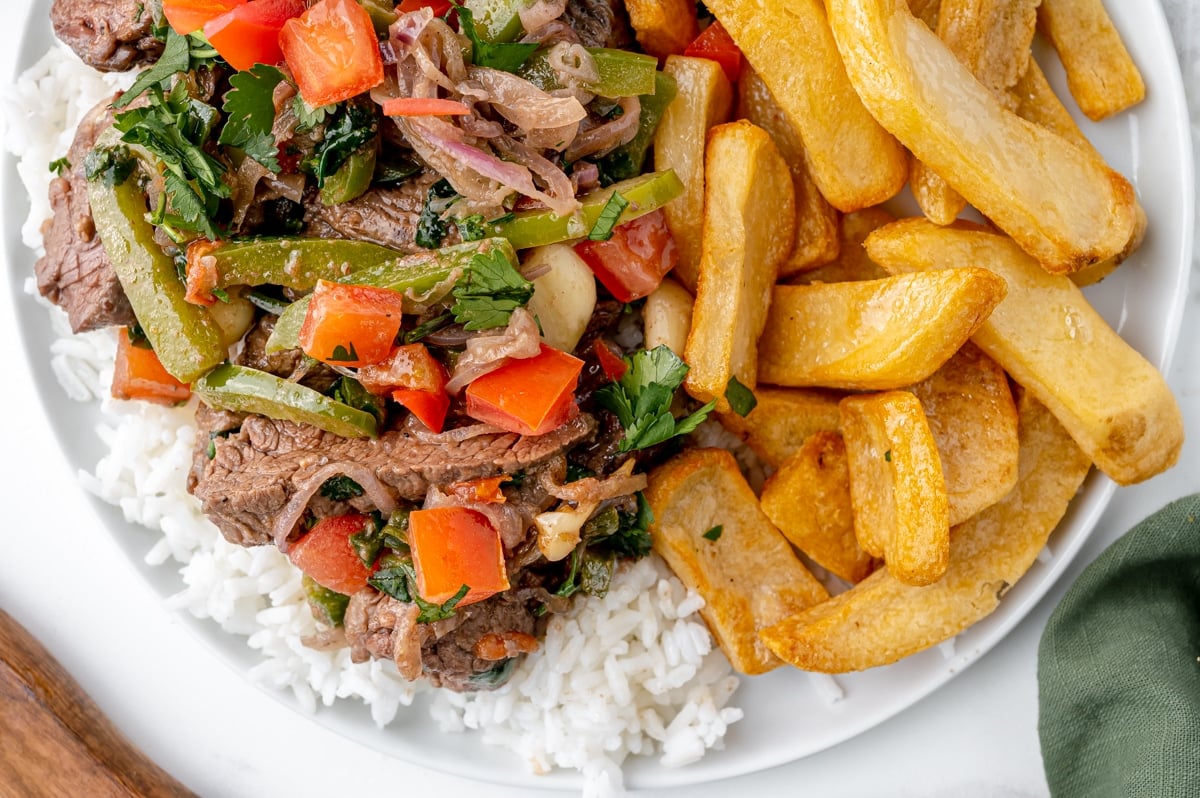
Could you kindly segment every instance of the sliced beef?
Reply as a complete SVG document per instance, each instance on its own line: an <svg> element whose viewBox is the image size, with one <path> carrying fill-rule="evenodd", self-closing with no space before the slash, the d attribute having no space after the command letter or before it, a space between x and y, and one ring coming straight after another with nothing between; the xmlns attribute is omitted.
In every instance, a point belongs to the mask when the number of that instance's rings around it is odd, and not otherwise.
<svg viewBox="0 0 1200 798"><path fill-rule="evenodd" d="M197 428L192 467L188 474L187 489L192 492L203 476L216 444L209 446L217 438L226 436L240 427L247 414L214 409L202 403L197 408L195 419Z"/></svg>
<svg viewBox="0 0 1200 798"><path fill-rule="evenodd" d="M331 206L323 205L314 191L305 197L305 234L317 237L365 240L406 252L418 250L415 239L419 217L424 207L429 188L439 177L433 171L412 177L396 187L373 187L354 200ZM455 243L448 237L442 244Z"/></svg>
<svg viewBox="0 0 1200 798"><path fill-rule="evenodd" d="M111 124L112 116L106 100L91 111L82 121L66 157L70 165L66 174L51 181L49 195L53 216L42 227L46 254L36 263L35 270L39 292L66 311L73 331L80 332L116 325L129 325L135 321L132 309L97 234L88 203L84 161L101 132Z"/></svg>
<svg viewBox="0 0 1200 798"><path fill-rule="evenodd" d="M206 462L203 474L191 490L202 502L203 509L229 541L245 546L270 543L275 519L318 470L337 463L359 464L372 470L388 492L401 499L421 500L430 484L443 485L463 480L514 473L537 465L565 452L594 434L595 422L590 415L582 414L564 426L546 435L534 437L503 433L481 435L456 444L426 442L403 430L385 431L378 439L347 439L307 425L256 416L247 417L236 434L214 439L214 456Z"/></svg>
<svg viewBox="0 0 1200 798"><path fill-rule="evenodd" d="M65 43L86 63L100 71L126 71L134 67L155 62L161 55L163 44L152 36L153 12L149 0L54 0L50 12L51 22L56 36Z"/></svg>
<svg viewBox="0 0 1200 798"><path fill-rule="evenodd" d="M589 47L625 48L631 45L633 40L623 0L568 0L565 11L561 17L577 34L582 44Z"/></svg>
<svg viewBox="0 0 1200 798"><path fill-rule="evenodd" d="M299 348L267 353L266 344L273 331L277 317L267 314L260 317L243 339L243 347L236 359L236 363L294 381L323 393L330 389L340 376L328 366L305 356Z"/></svg>

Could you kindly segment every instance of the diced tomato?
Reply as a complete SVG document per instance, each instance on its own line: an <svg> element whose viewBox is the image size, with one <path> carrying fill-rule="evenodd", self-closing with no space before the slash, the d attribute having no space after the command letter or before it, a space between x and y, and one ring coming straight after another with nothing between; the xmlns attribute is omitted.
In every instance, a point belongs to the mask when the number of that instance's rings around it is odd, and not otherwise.
<svg viewBox="0 0 1200 798"><path fill-rule="evenodd" d="M482 636L476 643L473 649L476 657L489 661L497 661L514 657L524 653L532 653L538 650L539 644L536 638L526 633L517 631L505 631L500 633L490 632Z"/></svg>
<svg viewBox="0 0 1200 798"><path fill-rule="evenodd" d="M373 570L365 566L350 542L350 536L360 532L373 521L367 516L359 513L324 518L317 522L310 531L293 543L288 551L288 557L295 566L323 587L345 595L352 595L365 587Z"/></svg>
<svg viewBox="0 0 1200 798"><path fill-rule="evenodd" d="M296 80L300 95L309 106L317 107L345 100L372 89L383 81L383 66L377 38L370 17L365 9L353 0L321 0L298 18L287 22L279 39L286 60Z"/></svg>
<svg viewBox="0 0 1200 798"><path fill-rule="evenodd" d="M396 10L401 13L407 13L427 7L433 10L434 15L438 17L444 17L451 8L451 4L449 0L403 0Z"/></svg>
<svg viewBox="0 0 1200 798"><path fill-rule="evenodd" d="M312 293L306 316L299 334L299 347L309 356L330 364L351 367L364 366L380 362L388 357L401 324L403 307L402 294L386 289L356 285L347 285L320 280Z"/></svg>
<svg viewBox="0 0 1200 798"><path fill-rule="evenodd" d="M163 0L162 7L163 14L173 30L180 35L188 35L201 29L206 23L238 6L246 4L247 0Z"/></svg>
<svg viewBox="0 0 1200 798"><path fill-rule="evenodd" d="M593 349L600 367L609 381L614 382L620 380L624 375L628 367L623 358L613 351L612 347L601 338L597 338L593 344Z"/></svg>
<svg viewBox="0 0 1200 798"><path fill-rule="evenodd" d="M627 302L647 296L657 288L666 274L675 266L678 256L677 248L662 211L658 210L618 226L613 230L613 236L607 241L584 240L574 246L575 250L588 265L603 285L618 301Z"/></svg>
<svg viewBox="0 0 1200 798"><path fill-rule="evenodd" d="M255 0L239 6L207 22L203 27L204 35L221 56L237 70L247 70L257 63L273 65L278 63L284 58L279 43L280 31L288 20L303 13L305 9L305 0Z"/></svg>
<svg viewBox="0 0 1200 798"><path fill-rule="evenodd" d="M383 106L383 113L388 116L442 116L470 114L470 109L462 102L446 99L424 98L395 98L384 101Z"/></svg>
<svg viewBox="0 0 1200 798"><path fill-rule="evenodd" d="M468 502L476 502L492 504L504 504L507 499L500 487L511 478L507 476L497 476L455 483L449 486L448 493Z"/></svg>
<svg viewBox="0 0 1200 798"><path fill-rule="evenodd" d="M577 411L573 396L584 361L542 343L540 354L531 358L512 360L499 368L474 380L466 388L466 412L471 417L497 426L507 431L527 435L542 435L566 423Z"/></svg>
<svg viewBox="0 0 1200 798"><path fill-rule="evenodd" d="M731 82L737 81L741 74L743 59L742 53L729 34L719 21L715 21L690 44L684 50L684 56L704 58L715 61L719 64Z"/></svg>
<svg viewBox="0 0 1200 798"><path fill-rule="evenodd" d="M215 258L209 257L220 244L200 237L188 245L186 252L186 289L185 300L190 303L208 306L214 305L217 299L212 292L218 285L219 275Z"/></svg>
<svg viewBox="0 0 1200 798"><path fill-rule="evenodd" d="M167 405L173 405L190 398L190 388L167 372L152 349L134 345L131 341L128 328L122 328L118 335L118 347L115 361L111 393L114 398L127 400L136 399Z"/></svg>
<svg viewBox="0 0 1200 798"><path fill-rule="evenodd" d="M434 392L406 389L399 389L392 392L392 399L410 411L432 432L439 433L443 431L450 402L449 396L443 391Z"/></svg>
<svg viewBox="0 0 1200 798"><path fill-rule="evenodd" d="M409 516L408 537L412 552L418 592L425 601L441 604L456 595L464 584L469 591L457 606L462 606L480 601L509 588L502 545L498 531L481 512L464 507L441 507L414 511Z"/></svg>

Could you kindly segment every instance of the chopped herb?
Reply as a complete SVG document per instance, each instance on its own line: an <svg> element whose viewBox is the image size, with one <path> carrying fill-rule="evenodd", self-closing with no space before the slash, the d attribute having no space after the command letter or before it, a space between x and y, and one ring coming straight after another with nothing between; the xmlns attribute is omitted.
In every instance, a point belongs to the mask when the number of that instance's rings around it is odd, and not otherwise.
<svg viewBox="0 0 1200 798"><path fill-rule="evenodd" d="M215 458L216 452L216 446L215 441L219 438L226 438L238 430L237 428L226 430L214 431L209 433L209 441L206 450L207 458L211 460Z"/></svg>
<svg viewBox="0 0 1200 798"><path fill-rule="evenodd" d="M138 2L135 8L134 22L140 22L145 10L144 2Z"/></svg>
<svg viewBox="0 0 1200 798"><path fill-rule="evenodd" d="M368 580L368 584L393 598L410 604L412 600L408 584L408 579L404 567L400 566L378 569Z"/></svg>
<svg viewBox="0 0 1200 798"><path fill-rule="evenodd" d="M579 572L579 591L586 595L602 598L606 595L611 584L617 558L612 553L597 553L589 551L583 558Z"/></svg>
<svg viewBox="0 0 1200 798"><path fill-rule="evenodd" d="M523 278L500 249L494 249L489 252L474 254L463 275L455 285L452 292L456 302L451 309L456 322L463 324L466 330L473 331L506 326L514 310L527 304L534 291L533 284Z"/></svg>
<svg viewBox="0 0 1200 798"><path fill-rule="evenodd" d="M752 391L738 380L735 376L731 376L727 384L725 392L725 398L729 402L731 409L740 416L745 417L757 406L757 400Z"/></svg>
<svg viewBox="0 0 1200 798"><path fill-rule="evenodd" d="M351 597L323 587L306 575L302 578L302 583L306 596L307 602L316 620L329 626L338 626L342 624L346 608Z"/></svg>
<svg viewBox="0 0 1200 798"><path fill-rule="evenodd" d="M329 359L333 361L344 362L358 361L359 357L354 346L353 342L349 342L346 346L340 345L335 346Z"/></svg>
<svg viewBox="0 0 1200 798"><path fill-rule="evenodd" d="M723 533L723 525L716 525L704 533L701 536L710 541L715 542L719 540Z"/></svg>
<svg viewBox="0 0 1200 798"><path fill-rule="evenodd" d="M519 658L507 658L493 668L489 670L473 674L466 681L472 686L484 690L494 689L506 683L515 672Z"/></svg>
<svg viewBox="0 0 1200 798"><path fill-rule="evenodd" d="M328 115L334 112L336 105L329 105L312 108L297 94L294 100L293 108L298 120L297 131L307 131L324 122Z"/></svg>
<svg viewBox="0 0 1200 798"><path fill-rule="evenodd" d="M676 419L671 412L671 405L676 391L682 383L689 369L687 365L664 344L652 350L641 350L625 358L628 368L620 380L597 390L594 395L597 403L616 414L626 432L618 448L623 452L647 448L675 437L690 433L705 419L715 406L715 402L710 402L686 418Z"/></svg>
<svg viewBox="0 0 1200 798"><path fill-rule="evenodd" d="M408 603L416 603L420 610L417 623L430 623L452 617L456 606L469 592L469 586L463 585L455 595L440 605L426 601L417 593L415 572L411 563L403 563L393 567L380 569L367 581L370 585L400 601Z"/></svg>
<svg viewBox="0 0 1200 798"><path fill-rule="evenodd" d="M649 532L649 527L654 521L653 512L643 493L639 491L636 495L637 509L632 513L619 512L619 526L617 532L603 542L605 546L619 556L627 558L639 559L649 554L652 547L652 538Z"/></svg>
<svg viewBox="0 0 1200 798"><path fill-rule="evenodd" d="M260 309L273 315L280 315L291 303L286 300L268 293L261 289L255 289L247 295L248 300L254 305Z"/></svg>
<svg viewBox="0 0 1200 798"><path fill-rule="evenodd" d="M650 553L652 542L648 529L653 522L653 514L643 494L637 492L637 510L632 513L619 512L613 507L606 508L588 521L581 531L581 541L572 552L568 573L555 592L561 597L569 597L576 592L583 592L588 595L602 596L607 592L616 558L640 559Z"/></svg>
<svg viewBox="0 0 1200 798"><path fill-rule="evenodd" d="M370 567L374 565L382 549L386 547L396 553L406 557L410 555L408 543L402 538L406 537L409 508L402 508L393 512L386 524L378 512L372 513L373 522L365 526L363 530L350 536L349 540L352 547L365 566Z"/></svg>
<svg viewBox="0 0 1200 798"><path fill-rule="evenodd" d="M567 463L565 482L568 483L595 476L595 472L587 467L571 462Z"/></svg>
<svg viewBox="0 0 1200 798"><path fill-rule="evenodd" d="M127 328L128 335L131 345L141 348L148 349L152 349L152 346L142 327L136 322Z"/></svg>
<svg viewBox="0 0 1200 798"><path fill-rule="evenodd" d="M165 46L162 54L154 65L141 73L129 89L112 103L112 107L118 110L126 106L153 86L164 84L178 73L187 71L191 66L191 42L188 37L176 33L169 27L166 32Z"/></svg>
<svg viewBox="0 0 1200 798"><path fill-rule="evenodd" d="M215 298L224 303L228 304L230 300L229 296L226 290L218 287L214 287L209 291Z"/></svg>
<svg viewBox="0 0 1200 798"><path fill-rule="evenodd" d="M618 191L613 191L588 235L588 240L599 241L605 241L611 239L615 227L622 213L629 205L629 201L622 196Z"/></svg>
<svg viewBox="0 0 1200 798"><path fill-rule="evenodd" d="M886 462L892 462L892 453L890 449L884 452L884 458Z"/></svg>
<svg viewBox="0 0 1200 798"><path fill-rule="evenodd" d="M372 180L373 185L389 187L398 185L422 170L422 166L416 159L388 152L378 155L375 170Z"/></svg>
<svg viewBox="0 0 1200 798"><path fill-rule="evenodd" d="M484 41L480 37L473 21L473 15L469 8L459 5L454 5L460 21L460 30L470 40L472 48L472 62L475 66L491 68L507 72L515 73L540 46L537 42L525 43L501 43Z"/></svg>
<svg viewBox="0 0 1200 798"><path fill-rule="evenodd" d="M332 176L355 151L375 138L378 132L378 118L375 112L365 105L358 103L348 103L343 105L326 127L324 138L317 146L313 154L305 163L305 168L315 176L319 188L324 186L326 179Z"/></svg>
<svg viewBox="0 0 1200 798"><path fill-rule="evenodd" d="M93 149L86 157L84 163L85 178L90 181L100 180L103 185L110 187L123 184L133 172L136 163L128 147L121 145Z"/></svg>
<svg viewBox="0 0 1200 798"><path fill-rule="evenodd" d="M63 157L58 159L51 161L48 166L50 172L56 175L61 176L72 167L69 161L66 157Z"/></svg>
<svg viewBox="0 0 1200 798"><path fill-rule="evenodd" d="M319 491L322 496L331 500L341 502L363 495L364 489L355 481L346 475L340 475L329 478L321 485Z"/></svg>
<svg viewBox="0 0 1200 798"><path fill-rule="evenodd" d="M274 91L283 78L283 73L275 67L256 63L250 70L236 72L229 79L231 89L226 93L222 107L226 115L226 121L218 140L220 144L240 148L249 157L274 173L279 173L278 151L272 132L272 126L275 120Z"/></svg>
<svg viewBox="0 0 1200 798"><path fill-rule="evenodd" d="M432 184L428 191L425 204L420 215L415 236L415 244L427 249L437 249L446 234L446 223L441 217L459 196L447 180L441 179Z"/></svg>
<svg viewBox="0 0 1200 798"><path fill-rule="evenodd" d="M463 242L468 242L481 240L487 236L486 223L482 214L474 214L455 221Z"/></svg>
<svg viewBox="0 0 1200 798"><path fill-rule="evenodd" d="M378 424L382 425L385 420L384 411L382 405L375 396L368 391L356 380L349 377L343 376L335 384L331 393L332 398L349 406L369 413L374 416Z"/></svg>
<svg viewBox="0 0 1200 798"><path fill-rule="evenodd" d="M453 314L446 312L434 317L419 325L411 330L404 333L404 343L409 344L414 343L439 330L451 323L453 320Z"/></svg>

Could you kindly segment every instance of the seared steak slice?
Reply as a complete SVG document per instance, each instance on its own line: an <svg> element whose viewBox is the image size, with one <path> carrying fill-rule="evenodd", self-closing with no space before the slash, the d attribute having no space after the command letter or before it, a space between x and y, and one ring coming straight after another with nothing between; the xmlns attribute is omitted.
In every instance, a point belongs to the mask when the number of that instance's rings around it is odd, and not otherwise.
<svg viewBox="0 0 1200 798"><path fill-rule="evenodd" d="M559 429L538 437L501 433L483 434L456 444L426 442L402 430L384 432L378 439L346 439L308 425L249 415L235 434L213 440L215 452L191 491L201 500L203 509L230 542L246 546L271 543L273 523L291 499L321 469L340 462L368 467L393 497L421 501L430 484L444 485L465 480L512 473L535 466L563 453L590 437L596 428L592 416L580 415Z"/></svg>
<svg viewBox="0 0 1200 798"><path fill-rule="evenodd" d="M237 364L263 371L291 380L324 393L338 380L340 375L322 363L306 356L300 349L291 349L268 353L265 346L273 331L277 317L267 314L261 316L245 336L242 349L235 360Z"/></svg>
<svg viewBox="0 0 1200 798"><path fill-rule="evenodd" d="M53 215L42 227L46 254L36 263L35 270L39 292L66 311L73 331L82 332L117 325L129 325L136 321L132 309L96 232L88 203L84 161L101 132L111 124L112 116L106 100L91 111L81 122L67 156L70 165L66 174L51 181L49 192Z"/></svg>
<svg viewBox="0 0 1200 798"><path fill-rule="evenodd" d="M84 62L100 71L126 71L136 66L156 62L163 50L163 43L152 36L153 10L149 0L54 0L50 14L55 35L70 47Z"/></svg>
<svg viewBox="0 0 1200 798"><path fill-rule="evenodd" d="M374 187L355 199L332 206L324 206L315 192L310 192L305 198L305 235L326 238L365 240L405 252L418 251L415 241L418 222L426 201L429 188L439 177L433 171L415 176L394 187ZM455 243L448 235L443 245Z"/></svg>

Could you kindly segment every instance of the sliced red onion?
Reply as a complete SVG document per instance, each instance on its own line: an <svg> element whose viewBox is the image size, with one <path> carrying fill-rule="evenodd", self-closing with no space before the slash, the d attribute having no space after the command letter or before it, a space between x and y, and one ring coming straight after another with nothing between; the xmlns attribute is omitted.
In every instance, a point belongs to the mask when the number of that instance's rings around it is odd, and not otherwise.
<svg viewBox="0 0 1200 798"><path fill-rule="evenodd" d="M535 33L562 15L566 7L566 0L537 0L530 6L519 6L518 12L523 28L528 32Z"/></svg>
<svg viewBox="0 0 1200 798"><path fill-rule="evenodd" d="M364 494L383 515L390 515L398 506L391 492L379 479L372 469L360 463L346 462L328 463L297 485L297 489L281 513L277 516L272 528L273 541L280 550L286 552L290 536L300 520L309 502L325 481L335 476L345 475L363 487Z"/></svg>
<svg viewBox="0 0 1200 798"><path fill-rule="evenodd" d="M505 433L501 428L485 423L479 423L447 430L440 433L433 433L413 415L409 415L401 426L404 432L411 435L424 443L445 444L455 444L484 435Z"/></svg>
<svg viewBox="0 0 1200 798"><path fill-rule="evenodd" d="M585 83L594 83L599 80L599 70L592 55L580 43L559 42L552 47L547 55L547 61L553 70L560 84L567 86Z"/></svg>
<svg viewBox="0 0 1200 798"><path fill-rule="evenodd" d="M561 169L528 146L509 138L502 138L497 141L497 146L504 154L533 171L546 184L546 191L528 195L543 202L560 217L569 215L577 211L581 206L577 199L570 179Z"/></svg>
<svg viewBox="0 0 1200 798"><path fill-rule="evenodd" d="M421 630L417 621L420 611L415 602L401 602L391 599L395 603L387 608L394 613L395 622L392 631L392 657L401 676L408 681L414 681L420 678L423 673L421 651L423 639L429 632Z"/></svg>
<svg viewBox="0 0 1200 798"><path fill-rule="evenodd" d="M398 60L396 49L393 45L390 40L384 40L379 43L379 49L382 62L385 67L395 65Z"/></svg>
<svg viewBox="0 0 1200 798"><path fill-rule="evenodd" d="M539 484L546 492L555 497L579 505L602 502L609 499L628 496L647 487L647 475L631 473L636 462L630 458L612 475L602 478L590 477L563 484L556 484L553 480L548 478L549 471L542 471Z"/></svg>
<svg viewBox="0 0 1200 798"><path fill-rule="evenodd" d="M534 358L541 350L540 334L534 316L526 308L518 308L513 312L507 327L498 334L478 336L467 342L465 352L457 359L454 372L445 388L452 394L456 394L477 378L493 371L512 359Z"/></svg>
<svg viewBox="0 0 1200 798"><path fill-rule="evenodd" d="M622 114L615 119L580 133L567 150L565 155L566 161L573 162L589 155L602 154L630 141L637 133L640 117L640 102L637 97L624 97L618 103L622 109Z"/></svg>
<svg viewBox="0 0 1200 798"><path fill-rule="evenodd" d="M574 97L555 97L542 90L529 81L510 73L494 69L473 67L468 71L471 79L478 82L488 93L488 101L495 110L519 128L526 131L541 128L559 128L581 121L587 117L587 110Z"/></svg>

